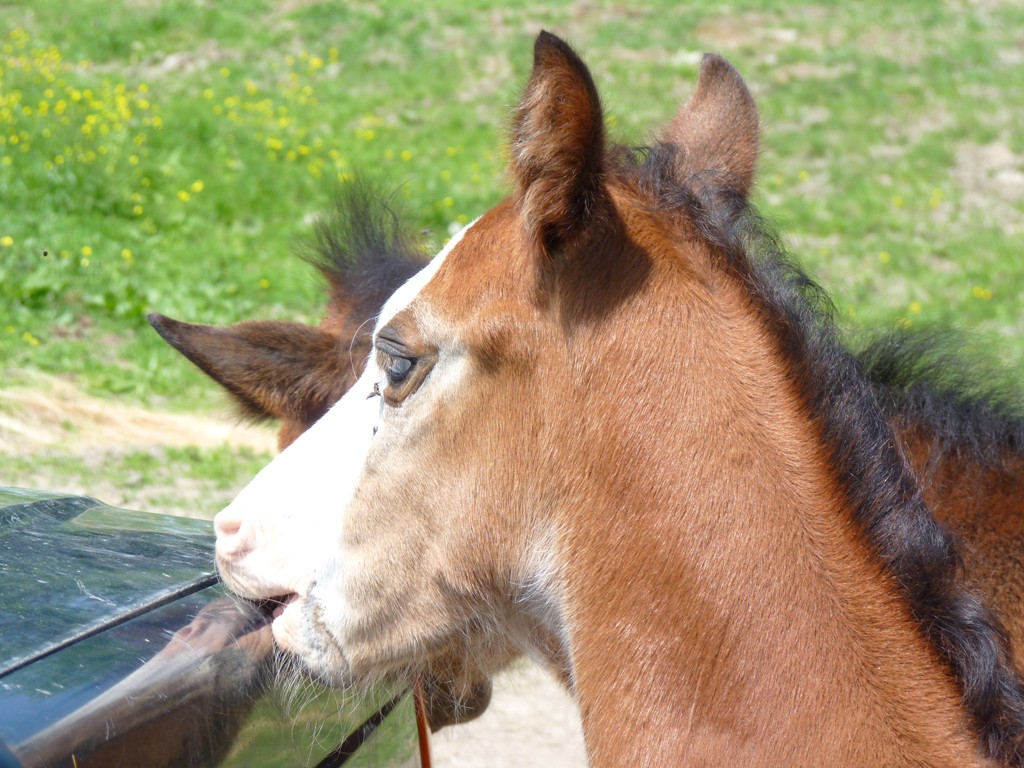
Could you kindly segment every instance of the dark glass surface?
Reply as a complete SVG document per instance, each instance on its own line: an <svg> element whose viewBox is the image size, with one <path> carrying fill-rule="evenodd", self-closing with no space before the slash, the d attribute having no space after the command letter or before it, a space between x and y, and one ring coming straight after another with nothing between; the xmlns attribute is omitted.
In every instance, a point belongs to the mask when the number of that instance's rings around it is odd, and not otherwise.
<svg viewBox="0 0 1024 768"><path fill-rule="evenodd" d="M113 509L91 498L64 496L0 488L0 602L5 608L0 614L0 674L107 624L214 582L212 525L208 522Z"/></svg>
<svg viewBox="0 0 1024 768"><path fill-rule="evenodd" d="M24 766L110 766L272 766L317 765L397 692L381 690L350 697L282 672L265 614L252 605L229 596L213 575L210 523L116 510L91 499L0 489L0 597L17 608L0 619L0 738ZM415 732L411 705L407 696L345 765L384 766L413 764Z"/></svg>

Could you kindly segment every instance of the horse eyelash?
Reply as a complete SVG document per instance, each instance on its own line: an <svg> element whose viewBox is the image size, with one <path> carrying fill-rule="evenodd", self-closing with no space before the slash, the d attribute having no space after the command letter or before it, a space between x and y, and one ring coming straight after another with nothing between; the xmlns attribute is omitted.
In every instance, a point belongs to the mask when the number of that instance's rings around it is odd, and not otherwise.
<svg viewBox="0 0 1024 768"><path fill-rule="evenodd" d="M380 382L378 381L374 383L371 393L365 399L371 399L374 397L378 397L382 396L380 388Z"/></svg>

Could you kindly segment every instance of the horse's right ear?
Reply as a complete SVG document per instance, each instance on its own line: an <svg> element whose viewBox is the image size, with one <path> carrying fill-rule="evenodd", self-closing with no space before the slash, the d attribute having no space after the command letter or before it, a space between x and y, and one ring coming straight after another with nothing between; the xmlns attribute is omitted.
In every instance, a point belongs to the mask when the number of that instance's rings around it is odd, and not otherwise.
<svg viewBox="0 0 1024 768"><path fill-rule="evenodd" d="M515 113L509 169L514 182L521 218L537 249L547 255L573 245L608 199L603 184L605 156L603 115L597 91L588 68L566 42L549 33L542 31L535 42L533 73Z"/></svg>
<svg viewBox="0 0 1024 768"><path fill-rule="evenodd" d="M759 146L759 124L756 104L741 76L731 64L719 55L707 54L703 59L696 88L690 99L680 110L664 139L680 148L679 183L685 183L689 177L700 174L714 174L717 183L730 188L745 198L749 196L755 176Z"/></svg>
<svg viewBox="0 0 1024 768"><path fill-rule="evenodd" d="M357 337L351 350L338 337L318 327L283 321L255 321L220 327L185 323L157 314L150 314L148 320L161 337L224 388L250 417L285 419L309 426L321 417L355 382L357 369L369 355L369 335Z"/></svg>

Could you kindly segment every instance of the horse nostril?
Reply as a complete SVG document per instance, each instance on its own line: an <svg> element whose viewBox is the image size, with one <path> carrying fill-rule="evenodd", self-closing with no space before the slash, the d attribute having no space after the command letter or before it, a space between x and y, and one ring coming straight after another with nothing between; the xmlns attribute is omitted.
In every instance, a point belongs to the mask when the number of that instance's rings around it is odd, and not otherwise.
<svg viewBox="0 0 1024 768"><path fill-rule="evenodd" d="M223 510L214 517L214 526L215 532L218 537L229 537L237 535L241 527L242 521L240 517L228 513L230 509Z"/></svg>
<svg viewBox="0 0 1024 768"><path fill-rule="evenodd" d="M242 532L243 522L242 516L233 514L229 508L217 514L214 519L214 527L216 535L216 553L222 557L237 557L244 553L248 548L246 537Z"/></svg>

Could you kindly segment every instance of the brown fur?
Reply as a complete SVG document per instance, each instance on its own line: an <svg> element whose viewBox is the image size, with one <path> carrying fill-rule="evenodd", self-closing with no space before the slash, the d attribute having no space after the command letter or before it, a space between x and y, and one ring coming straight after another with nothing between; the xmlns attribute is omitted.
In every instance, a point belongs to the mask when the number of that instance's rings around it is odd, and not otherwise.
<svg viewBox="0 0 1024 768"><path fill-rule="evenodd" d="M1019 670L1022 663L1021 651L1024 640L1024 455L1008 455L993 466L980 466L965 456L945 454L936 466L933 458L933 444L929 435L920 433L917 428L905 425L904 441L916 473L921 477L925 499L936 515L963 543L965 571L968 580L976 584L1000 615L1006 630L1017 651L1016 661Z"/></svg>

